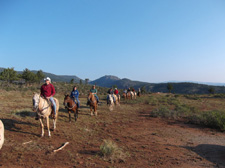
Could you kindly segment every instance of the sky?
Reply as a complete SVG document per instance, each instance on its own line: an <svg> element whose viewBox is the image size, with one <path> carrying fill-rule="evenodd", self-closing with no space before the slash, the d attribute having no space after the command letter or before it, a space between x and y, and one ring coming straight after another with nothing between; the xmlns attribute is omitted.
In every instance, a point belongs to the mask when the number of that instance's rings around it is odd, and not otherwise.
<svg viewBox="0 0 225 168"><path fill-rule="evenodd" d="M94 80L106 75L113 75L121 78L154 83L170 81L187 81L206 82L225 83L225 0L103 0L0 0L0 67L5 68L13 68L17 71L22 71L26 69L33 70L40 70L58 75L75 75L82 79L88 78Z"/></svg>

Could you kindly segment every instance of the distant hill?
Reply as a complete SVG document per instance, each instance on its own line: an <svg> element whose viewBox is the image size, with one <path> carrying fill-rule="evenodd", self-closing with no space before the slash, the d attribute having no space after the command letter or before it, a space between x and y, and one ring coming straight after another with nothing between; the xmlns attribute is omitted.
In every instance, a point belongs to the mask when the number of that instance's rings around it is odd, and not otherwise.
<svg viewBox="0 0 225 168"><path fill-rule="evenodd" d="M130 87L133 87L137 89L138 88L146 84L149 84L145 82L133 81L129 79L123 78L125 79L121 79L115 76L109 75L105 75L107 76L104 76L91 82L88 83L93 84L95 84L99 86L106 87L111 87L116 85L118 88L122 89Z"/></svg>
<svg viewBox="0 0 225 168"><path fill-rule="evenodd" d="M125 78L121 79L115 76L111 75L106 75L102 77L93 81L89 82L89 84L95 84L102 87L106 87L111 88L109 87L115 86L120 89L124 89L129 87L133 87L137 90L139 88L144 87L147 92L160 92L167 93L168 91L167 87L168 83L167 82L163 83L150 83L138 81L133 81L129 79ZM174 93L181 94L206 94L210 93L208 91L211 87L215 90L215 93L225 93L225 87L223 86L212 86L214 84L212 83L205 84L201 84L190 82L168 82L172 84L173 88L172 92ZM45 74L46 78L47 76L51 78L53 82L70 82L73 78L75 83L79 83L81 79L83 83L85 81L74 75L75 76L63 75L56 75L51 73L43 72ZM0 68L0 72L1 72L5 69L4 68ZM17 71L17 73L22 73L22 71ZM33 71L31 72L37 73L37 71Z"/></svg>
<svg viewBox="0 0 225 168"><path fill-rule="evenodd" d="M208 94L209 92L209 88L213 88L215 91L215 93L225 93L225 87L223 86L213 86L209 85L201 84L186 82L182 82L178 83L170 83L173 87L172 93L183 94ZM165 93L168 92L168 91L167 87L168 83L161 83L157 84L150 84L145 86L146 90L150 91L151 92L161 92Z"/></svg>
<svg viewBox="0 0 225 168"><path fill-rule="evenodd" d="M81 82L80 81L80 80L85 81L80 78L74 75L75 76L63 75L56 75L51 73L45 72L43 72L46 77L50 77L53 82L70 82L72 78L73 80L74 78L74 82L77 83ZM30 70L31 72L36 73L38 72L35 70ZM6 68L0 68L0 72L1 72ZM17 71L18 74L22 74L22 71Z"/></svg>
<svg viewBox="0 0 225 168"><path fill-rule="evenodd" d="M117 88L122 89L129 88L127 87L132 87L137 90L138 88L145 87L145 90L149 92L160 92L167 93L168 91L167 87L168 83L150 83L137 81L133 81L129 79L123 78L125 79L121 79L115 76L106 75L98 79L91 82L89 83L104 87L108 87L117 86ZM173 83L169 82L172 84L173 88L172 92L174 93L181 94L207 94L210 92L208 91L210 87L213 87L215 91L215 93L225 93L225 87L223 86L215 86L203 84L194 83L190 82L185 82Z"/></svg>

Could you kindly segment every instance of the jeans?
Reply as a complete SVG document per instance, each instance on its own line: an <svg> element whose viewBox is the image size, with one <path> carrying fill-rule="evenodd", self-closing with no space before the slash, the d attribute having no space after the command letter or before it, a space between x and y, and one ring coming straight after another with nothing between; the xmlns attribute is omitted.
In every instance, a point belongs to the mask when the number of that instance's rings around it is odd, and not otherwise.
<svg viewBox="0 0 225 168"><path fill-rule="evenodd" d="M80 102L78 98L79 97L77 97L73 98L73 99L76 104L77 101L77 105L79 109L80 107Z"/></svg>
<svg viewBox="0 0 225 168"><path fill-rule="evenodd" d="M97 101L98 103L99 101L99 99L97 95L95 94L94 96L96 97Z"/></svg>
<svg viewBox="0 0 225 168"><path fill-rule="evenodd" d="M49 97L51 98L49 99L53 105L54 114L56 115L56 104L53 97Z"/></svg>

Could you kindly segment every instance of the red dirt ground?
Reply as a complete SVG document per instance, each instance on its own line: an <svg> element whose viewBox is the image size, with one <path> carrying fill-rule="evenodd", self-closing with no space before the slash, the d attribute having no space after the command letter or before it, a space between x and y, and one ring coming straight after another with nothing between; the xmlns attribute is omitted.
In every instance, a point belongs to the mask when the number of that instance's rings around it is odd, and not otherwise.
<svg viewBox="0 0 225 168"><path fill-rule="evenodd" d="M0 153L0 167L72 167L77 168L88 167L100 167L143 168L147 167L160 168L186 168L225 167L225 137L224 133L211 129L188 124L150 117L150 108L139 105L141 107L129 112L123 113L116 109L112 114L104 114L99 110L99 116L94 118L89 116L88 109L82 109L76 124L67 122L68 116L65 110L61 109L61 113L59 117L58 126L58 130L52 133L52 137L48 138L46 134L44 138L39 137L40 130L38 121L25 119L16 117L8 119L6 117L2 119L6 127L5 136L5 143ZM128 154L127 158L123 161L112 163L103 159L100 155L100 146L103 139L111 139ZM70 144L61 151L54 154L52 151L69 140ZM111 117L110 122L106 122L106 117ZM87 124L87 119L94 122ZM30 140L33 142L23 145L24 142L29 142ZM88 133L83 134L84 130Z"/></svg>

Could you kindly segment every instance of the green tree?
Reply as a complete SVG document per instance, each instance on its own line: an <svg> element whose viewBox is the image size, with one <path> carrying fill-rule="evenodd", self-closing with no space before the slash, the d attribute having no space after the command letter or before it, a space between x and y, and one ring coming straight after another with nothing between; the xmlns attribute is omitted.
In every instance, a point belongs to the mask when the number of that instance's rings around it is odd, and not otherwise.
<svg viewBox="0 0 225 168"><path fill-rule="evenodd" d="M208 91L210 94L214 94L215 93L215 89L212 87L211 86L208 90Z"/></svg>
<svg viewBox="0 0 225 168"><path fill-rule="evenodd" d="M87 85L89 81L89 79L87 77L85 80L85 85Z"/></svg>
<svg viewBox="0 0 225 168"><path fill-rule="evenodd" d="M70 83L73 84L74 83L74 79L71 79Z"/></svg>
<svg viewBox="0 0 225 168"><path fill-rule="evenodd" d="M143 86L140 88L141 90L142 95L144 93L146 93L146 89L145 86Z"/></svg>
<svg viewBox="0 0 225 168"><path fill-rule="evenodd" d="M80 85L84 84L83 83L81 79L80 80Z"/></svg>
<svg viewBox="0 0 225 168"><path fill-rule="evenodd" d="M36 75L37 79L37 82L41 83L41 81L45 76L42 70L39 70Z"/></svg>
<svg viewBox="0 0 225 168"><path fill-rule="evenodd" d="M23 72L22 74L22 78L26 80L26 82L33 83L39 80L37 80L37 75L29 70L29 69L26 68Z"/></svg>
<svg viewBox="0 0 225 168"><path fill-rule="evenodd" d="M12 82L14 80L18 80L19 79L17 75L17 72L13 69L15 68L6 68L8 69L4 69L0 74L0 79L5 81Z"/></svg>
<svg viewBox="0 0 225 168"><path fill-rule="evenodd" d="M167 88L169 92L170 94L173 89L173 85L170 83L167 84Z"/></svg>
<svg viewBox="0 0 225 168"><path fill-rule="evenodd" d="M112 88L117 88L117 85L113 85Z"/></svg>

